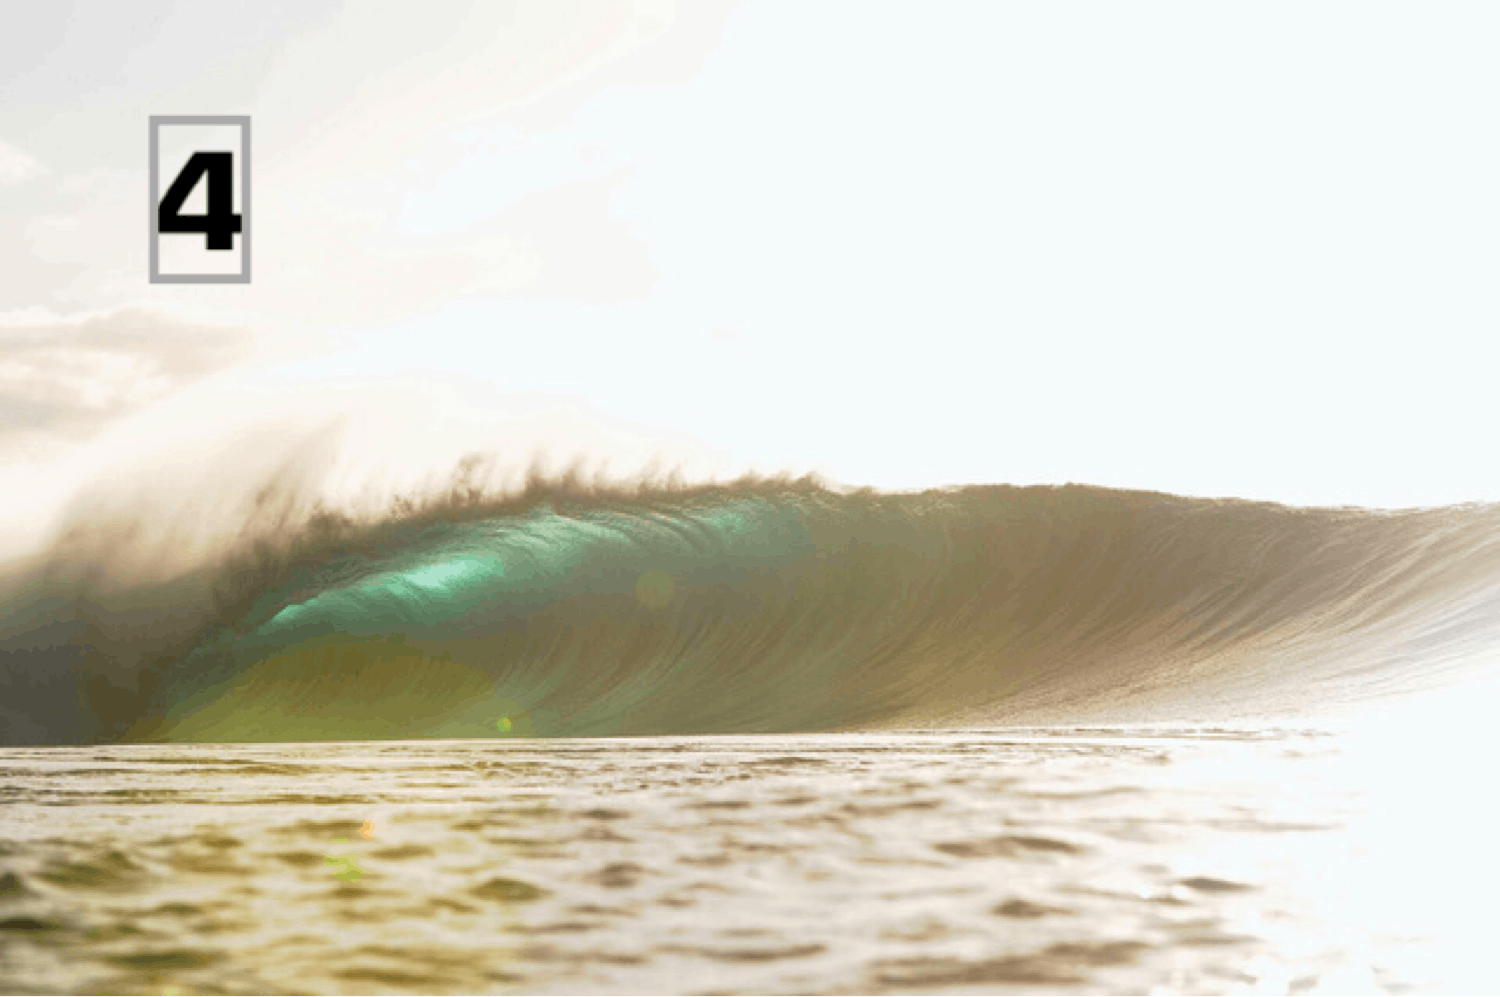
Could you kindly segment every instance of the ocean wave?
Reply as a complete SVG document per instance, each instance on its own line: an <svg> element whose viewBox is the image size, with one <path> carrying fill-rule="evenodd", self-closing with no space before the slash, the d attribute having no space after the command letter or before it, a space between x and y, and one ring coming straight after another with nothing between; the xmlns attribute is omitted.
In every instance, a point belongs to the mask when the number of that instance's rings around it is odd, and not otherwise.
<svg viewBox="0 0 1500 997"><path fill-rule="evenodd" d="M229 741L719 733L1097 722L1194 722L1231 717L1303 715L1421 687L1481 665L1500 632L1500 508L1485 505L1396 512L1308 508L1082 487L979 486L899 494L831 489L811 480L607 488L538 480L501 499L468 488L364 522L323 513L266 519L215 560L164 577L117 571L122 545L64 543L10 586L0 618L0 679L9 687L0 723L6 743L107 740Z"/></svg>

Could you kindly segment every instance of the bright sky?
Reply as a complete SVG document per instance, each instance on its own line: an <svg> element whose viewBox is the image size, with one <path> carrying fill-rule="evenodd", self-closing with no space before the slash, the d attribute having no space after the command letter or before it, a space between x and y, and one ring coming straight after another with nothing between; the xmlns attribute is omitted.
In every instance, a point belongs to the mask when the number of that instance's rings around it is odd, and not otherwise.
<svg viewBox="0 0 1500 997"><path fill-rule="evenodd" d="M1500 333L1500 9L1488 3L902 3L272 0L0 2L0 487L7 499L1 530L34 529L84 482L138 468L255 466L273 458L233 442L246 425L273 424L285 440L340 413L350 428L346 458L368 469L439 465L474 447L608 458L622 472L657 454L696 473L814 469L842 483L904 489L974 482L1078 482L1313 504L1400 506L1500 499L1495 339ZM248 286L147 283L147 117L153 114L251 114L254 132L254 282Z"/></svg>

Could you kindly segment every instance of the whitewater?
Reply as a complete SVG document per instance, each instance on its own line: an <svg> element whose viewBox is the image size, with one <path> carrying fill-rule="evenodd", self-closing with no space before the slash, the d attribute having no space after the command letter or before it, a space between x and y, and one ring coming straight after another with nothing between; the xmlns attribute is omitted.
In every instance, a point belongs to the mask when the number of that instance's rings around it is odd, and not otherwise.
<svg viewBox="0 0 1500 997"><path fill-rule="evenodd" d="M0 987L9 992L1210 992L1214 993L1481 992L1499 985L1481 925L1499 878L1487 842L1494 652L1500 628L1500 508L1480 505L1420 510L1311 509L1082 487L980 486L894 494L789 480L603 487L561 478L499 494L463 487L363 518L289 504L268 487L239 531L186 563L144 525L76 526L4 579L0 640Z"/></svg>

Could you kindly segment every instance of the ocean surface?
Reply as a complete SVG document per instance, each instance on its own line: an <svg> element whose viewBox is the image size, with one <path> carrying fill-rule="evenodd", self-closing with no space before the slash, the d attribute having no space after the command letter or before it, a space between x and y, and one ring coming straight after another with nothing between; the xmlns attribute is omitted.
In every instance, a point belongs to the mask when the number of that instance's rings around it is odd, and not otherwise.
<svg viewBox="0 0 1500 997"><path fill-rule="evenodd" d="M0 991L44 993L1032 992L1345 993L1500 992L1494 961L1496 715L1500 715L1500 506L1415 510L1310 509L1081 487L970 487L913 494L837 491L803 480L605 488L536 480L500 497L466 484L372 518L333 513L273 480L226 520L222 495L147 513L121 500L79 509L44 554L0 571Z"/></svg>
<svg viewBox="0 0 1500 997"><path fill-rule="evenodd" d="M1299 729L1052 729L864 734L9 748L0 757L4 823L0 988L21 993L1495 993L1493 815L1485 756L1471 772L1379 772L1393 760L1425 760L1366 734Z"/></svg>

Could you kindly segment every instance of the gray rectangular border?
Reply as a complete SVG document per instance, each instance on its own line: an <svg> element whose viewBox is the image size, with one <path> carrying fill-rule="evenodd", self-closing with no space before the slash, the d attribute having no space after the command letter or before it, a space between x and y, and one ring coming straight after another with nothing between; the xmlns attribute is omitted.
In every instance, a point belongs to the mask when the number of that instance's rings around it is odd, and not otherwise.
<svg viewBox="0 0 1500 997"><path fill-rule="evenodd" d="M251 128L249 115L151 115L149 119L149 213L148 226L150 267L149 282L155 284L184 284L251 283ZM159 129L161 125L236 125L241 129L242 157L241 171L242 263L239 274L161 274L159 268L159 233L157 229L157 209L159 202Z"/></svg>

